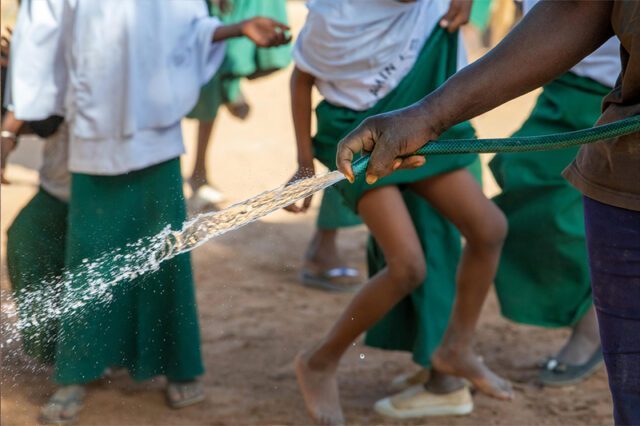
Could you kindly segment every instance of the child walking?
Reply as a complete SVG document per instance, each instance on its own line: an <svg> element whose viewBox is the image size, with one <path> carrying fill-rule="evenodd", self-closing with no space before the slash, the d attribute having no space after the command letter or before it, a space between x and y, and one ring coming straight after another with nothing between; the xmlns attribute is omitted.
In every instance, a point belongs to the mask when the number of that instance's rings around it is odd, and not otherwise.
<svg viewBox="0 0 640 426"><path fill-rule="evenodd" d="M511 320L526 324L547 327L572 327L572 334L562 349L544 363L538 378L544 384L554 386L571 385L588 377L603 363L595 311L593 307L585 238L582 195L560 175L578 152L578 146L559 150L541 152L497 154L489 165L502 191L494 200L508 218L509 230L495 283L502 314ZM578 130L593 126L598 119L603 98L611 91L620 72L619 42L613 37L596 51L560 77L545 85L530 116L513 136L533 136ZM528 13L538 1L524 0L523 5L524 12Z"/></svg>
<svg viewBox="0 0 640 426"><path fill-rule="evenodd" d="M475 161L476 156L434 157L429 165L409 171L402 171L382 180L359 181L339 188L344 203L358 213L368 227L386 261L386 266L378 271L355 296L326 337L309 349L299 354L295 362L297 377L309 412L318 423L339 424L345 422L339 400L336 372L341 357L359 335L373 326L401 300L422 284L429 273L426 264L421 218L408 209L412 202L427 202L440 214L452 222L467 240L457 275L458 295L445 344L433 358L434 372L434 393L449 393L465 386L448 375L464 371L481 390L493 396L506 399L511 397L510 385L486 368L472 351L473 334L483 301L494 277L506 231L506 222L499 209L486 198L476 180L466 168ZM456 28L467 19L458 13L463 2L398 2L387 0L370 1L364 9L358 1L340 2L317 0L309 3L309 15L294 49L296 68L292 77L292 103L300 163L296 177L308 172L314 156L333 169L338 141L368 116L407 106L434 90L456 71L458 59L458 35L441 27ZM310 136L310 89L314 84L325 99L316 109L318 129L312 143ZM468 123L452 130L449 137L473 137L473 130ZM293 210L304 211L310 200L306 200Z"/></svg>
<svg viewBox="0 0 640 426"><path fill-rule="evenodd" d="M203 1L164 1L138 0L124 3L56 0L23 1L15 29L10 68L11 103L17 120L39 120L55 114L64 115L69 125L68 169L71 175L66 217L61 204L55 217L36 207L37 196L27 208L31 214L20 216L35 228L53 217L58 220L55 236L43 251L56 257L56 264L71 272L87 260L159 232L166 226L180 227L186 217L179 160L183 148L180 120L195 104L201 85L209 80L223 60L225 39L245 35L261 46L285 44L285 26L264 17L229 26L220 25L218 19L208 17ZM90 303L72 315L60 317L52 334L55 343L45 347L55 365L55 380L60 387L41 411L41 422L61 424L75 421L83 405L86 384L100 378L108 367L125 367L136 381L163 374L169 381L166 394L170 407L179 408L204 400L203 388L196 378L203 373L193 279L189 255L184 254L162 264L159 270L113 288L111 303ZM39 237L15 231L25 226L17 222L11 237L17 249L9 259L14 288L34 288L45 283L37 268L28 268L25 247ZM87 288L93 284L77 278L70 285L75 289Z"/></svg>
<svg viewBox="0 0 640 426"><path fill-rule="evenodd" d="M186 117L199 120L195 162L189 181L193 194L189 199L190 210L197 211L213 206L225 200L224 195L211 181L208 175L207 154L218 109L224 104L235 117L245 119L249 113L250 107L243 95L240 86L242 77L252 79L262 77L287 66L291 62L290 45L266 48L258 47L248 39L236 38L228 41L224 60L220 68L209 82L202 87L199 100L194 108ZM285 0L206 0L211 16L217 16L224 24L232 25L257 16L267 17L286 24L287 20L286 5Z"/></svg>
<svg viewBox="0 0 640 426"><path fill-rule="evenodd" d="M619 40L622 70L613 89L603 101L602 114L597 124L611 123L640 114L640 22L640 3L634 0L621 0L616 2L546 1L537 4L517 27L492 51L451 78L435 92L408 108L368 119L339 145L337 158L338 168L353 180L352 164L353 155L363 149L373 153L367 172L370 181L389 175L398 164L408 166L418 162L415 156L402 160L403 156L412 154L427 141L435 139L445 130L559 77L615 35ZM640 424L640 279L640 150L640 132L612 138L583 146L563 174L583 195L585 228L592 290L612 398L615 423L619 425Z"/></svg>

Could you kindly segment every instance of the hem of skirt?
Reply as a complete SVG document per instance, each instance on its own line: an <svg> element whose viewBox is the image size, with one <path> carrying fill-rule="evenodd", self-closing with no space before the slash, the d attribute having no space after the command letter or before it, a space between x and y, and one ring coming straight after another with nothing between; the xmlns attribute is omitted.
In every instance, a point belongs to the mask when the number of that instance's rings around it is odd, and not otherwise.
<svg viewBox="0 0 640 426"><path fill-rule="evenodd" d="M616 207L634 211L640 211L640 195L636 196L635 195L612 190L597 184L591 181L579 171L575 161L563 171L562 175L568 181L579 191L585 196L602 203Z"/></svg>
<svg viewBox="0 0 640 426"><path fill-rule="evenodd" d="M127 370L129 375L134 381L141 382L149 380L155 377L164 376L170 381L174 380L181 381L185 381L192 380L204 374L205 372L204 367L198 372L182 375L175 375L169 374L165 371L160 371L141 374L133 374L128 366L119 366L114 364L115 367L121 367ZM72 380L66 379L62 380L55 376L55 383L62 386L73 385L84 385L99 380L104 376L104 371L109 367L105 367L100 373L96 373L82 378L83 379Z"/></svg>
<svg viewBox="0 0 640 426"><path fill-rule="evenodd" d="M578 322L592 305L592 302L582 304L573 316L571 320L562 321L546 318L541 318L541 316L524 316L516 314L507 310L501 309L501 315L505 318L515 323L552 329L571 327Z"/></svg>

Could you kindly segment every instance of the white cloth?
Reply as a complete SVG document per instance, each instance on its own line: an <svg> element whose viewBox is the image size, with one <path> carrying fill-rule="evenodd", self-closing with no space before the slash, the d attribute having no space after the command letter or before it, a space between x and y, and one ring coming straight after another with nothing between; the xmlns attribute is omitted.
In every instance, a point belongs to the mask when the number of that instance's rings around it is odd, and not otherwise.
<svg viewBox="0 0 640 426"><path fill-rule="evenodd" d="M620 48L620 44L617 37L613 37L590 55L585 58L569 71L581 77L586 77L596 81L608 87L613 88L621 71ZM522 0L523 4L523 13L527 13L541 0Z"/></svg>
<svg viewBox="0 0 640 426"><path fill-rule="evenodd" d="M69 129L67 123L62 123L54 135L44 139L42 155L42 162L39 173L40 177L40 186L51 195L63 201L67 202L70 197L70 185L71 177L68 166Z"/></svg>
<svg viewBox="0 0 640 426"><path fill-rule="evenodd" d="M395 88L412 68L426 40L448 9L449 0L419 0L415 2L405 3L394 0L310 0L307 6L309 10L306 22L297 39L293 51L293 57L297 67L315 77L315 84L322 96L330 103L356 110L366 110Z"/></svg>
<svg viewBox="0 0 640 426"><path fill-rule="evenodd" d="M11 96L17 118L28 120L43 119L53 114L66 115L71 127L70 168L72 172L102 175L116 175L150 166L178 156L184 152L179 122L197 102L201 86L210 80L224 58L224 43L212 43L212 36L220 22L208 16L204 0L25 0L22 4L14 32L10 65Z"/></svg>

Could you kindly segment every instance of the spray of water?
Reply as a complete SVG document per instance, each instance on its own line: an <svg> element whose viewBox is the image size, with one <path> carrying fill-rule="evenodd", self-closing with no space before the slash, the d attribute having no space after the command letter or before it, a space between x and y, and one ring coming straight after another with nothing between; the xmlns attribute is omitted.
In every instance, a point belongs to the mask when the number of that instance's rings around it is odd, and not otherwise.
<svg viewBox="0 0 640 426"><path fill-rule="evenodd" d="M181 229L174 230L168 227L156 235L147 237L107 253L96 259L85 259L79 267L66 271L60 277L48 277L11 295L2 294L2 336L0 348L4 354L20 350L18 342L22 333L28 333L31 341L40 341L39 344L47 344L46 339L61 339L65 336L46 333L44 325L63 319L71 323L88 304L107 304L111 302L114 288L144 274L158 270L162 262L194 249L211 239L242 227L344 179L340 172L331 172L326 174L297 181L262 193L220 211L202 214L184 223Z"/></svg>

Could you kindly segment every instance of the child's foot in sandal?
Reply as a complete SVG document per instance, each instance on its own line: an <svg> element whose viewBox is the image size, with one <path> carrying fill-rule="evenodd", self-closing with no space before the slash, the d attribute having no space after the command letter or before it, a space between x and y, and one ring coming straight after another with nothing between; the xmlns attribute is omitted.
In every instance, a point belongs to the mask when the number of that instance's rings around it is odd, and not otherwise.
<svg viewBox="0 0 640 426"><path fill-rule="evenodd" d="M86 393L84 386L76 385L60 387L51 397L47 403L42 407L39 418L39 421L44 424L63 425L72 424L76 422L79 414L83 407L83 404Z"/></svg>
<svg viewBox="0 0 640 426"><path fill-rule="evenodd" d="M166 392L169 406L175 409L184 408L195 404L201 402L205 399L204 390L201 382L195 380L190 381L180 382L169 382Z"/></svg>

